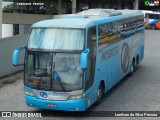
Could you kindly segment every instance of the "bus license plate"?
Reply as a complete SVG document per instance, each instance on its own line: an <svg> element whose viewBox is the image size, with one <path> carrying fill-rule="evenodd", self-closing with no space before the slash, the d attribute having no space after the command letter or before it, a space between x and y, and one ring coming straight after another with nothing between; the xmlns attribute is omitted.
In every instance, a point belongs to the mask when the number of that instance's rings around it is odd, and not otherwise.
<svg viewBox="0 0 160 120"><path fill-rule="evenodd" d="M46 106L51 107L56 107L56 104L53 104L47 103Z"/></svg>

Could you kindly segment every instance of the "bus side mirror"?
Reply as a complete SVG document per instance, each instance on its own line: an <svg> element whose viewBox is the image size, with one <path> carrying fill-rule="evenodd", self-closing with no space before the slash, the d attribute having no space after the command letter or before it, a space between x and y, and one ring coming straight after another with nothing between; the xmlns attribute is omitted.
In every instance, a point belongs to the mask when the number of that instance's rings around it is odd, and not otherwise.
<svg viewBox="0 0 160 120"><path fill-rule="evenodd" d="M84 50L81 54L81 69L85 69L87 67L88 59L89 49Z"/></svg>
<svg viewBox="0 0 160 120"><path fill-rule="evenodd" d="M19 64L19 54L22 50L26 48L26 46L22 46L14 50L12 58L12 62L14 66L22 65L24 64Z"/></svg>

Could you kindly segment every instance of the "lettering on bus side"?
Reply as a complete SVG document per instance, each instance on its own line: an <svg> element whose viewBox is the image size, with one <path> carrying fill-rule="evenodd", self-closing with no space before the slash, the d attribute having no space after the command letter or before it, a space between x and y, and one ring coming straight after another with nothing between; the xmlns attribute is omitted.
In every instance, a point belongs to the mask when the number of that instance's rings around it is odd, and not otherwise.
<svg viewBox="0 0 160 120"><path fill-rule="evenodd" d="M101 63L102 63L115 56L119 53L119 46L117 46L107 51L102 52L101 55Z"/></svg>

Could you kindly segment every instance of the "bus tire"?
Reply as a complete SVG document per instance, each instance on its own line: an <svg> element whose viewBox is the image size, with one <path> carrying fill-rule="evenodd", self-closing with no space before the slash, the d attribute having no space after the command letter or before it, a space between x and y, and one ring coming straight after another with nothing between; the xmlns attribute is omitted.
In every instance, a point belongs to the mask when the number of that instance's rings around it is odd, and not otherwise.
<svg viewBox="0 0 160 120"><path fill-rule="evenodd" d="M97 102L96 100L95 105L99 105L100 104L104 94L104 85L102 83L102 81L99 87L98 91Z"/></svg>
<svg viewBox="0 0 160 120"><path fill-rule="evenodd" d="M133 59L130 72L129 75L132 76L136 70L136 64L134 59Z"/></svg>
<svg viewBox="0 0 160 120"><path fill-rule="evenodd" d="M155 24L153 24L152 26L151 24L151 29L155 30L156 28Z"/></svg>

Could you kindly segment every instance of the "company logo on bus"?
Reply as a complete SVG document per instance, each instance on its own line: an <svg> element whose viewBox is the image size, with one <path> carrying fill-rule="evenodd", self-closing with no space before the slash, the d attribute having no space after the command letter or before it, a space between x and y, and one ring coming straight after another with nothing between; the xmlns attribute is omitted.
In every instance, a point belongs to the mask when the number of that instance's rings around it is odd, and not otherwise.
<svg viewBox="0 0 160 120"><path fill-rule="evenodd" d="M42 92L44 91L40 92L40 96L44 98L47 98L48 95L44 92Z"/></svg>
<svg viewBox="0 0 160 120"><path fill-rule="evenodd" d="M124 43L122 47L121 58L121 68L124 73L126 73L128 69L129 65L129 47L127 43Z"/></svg>
<svg viewBox="0 0 160 120"><path fill-rule="evenodd" d="M53 92L53 95L60 96L65 96L70 94L67 92Z"/></svg>

